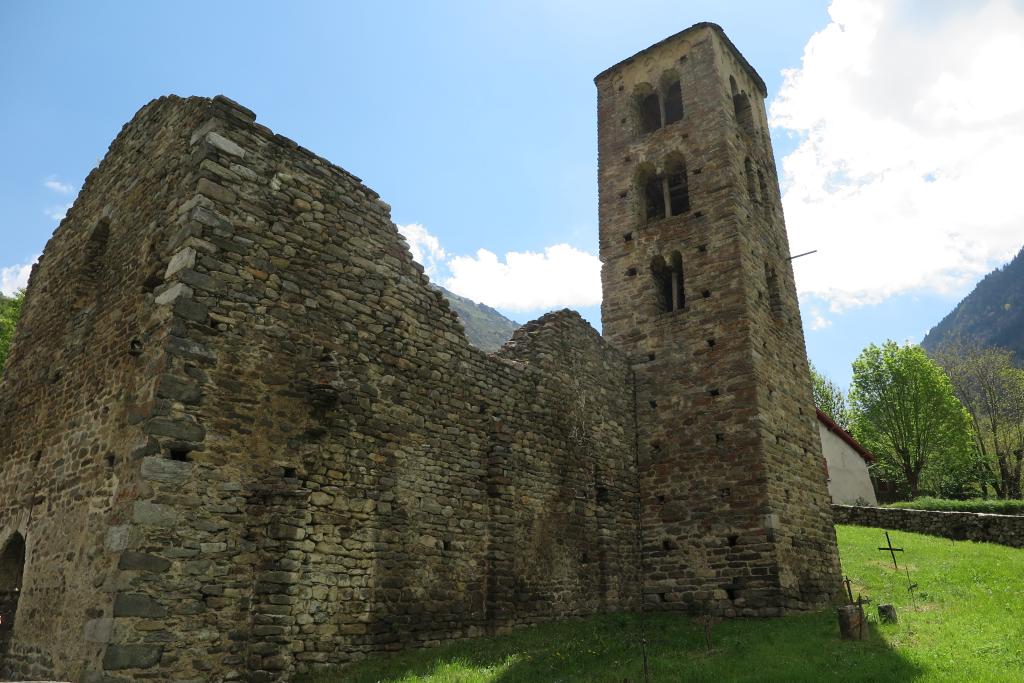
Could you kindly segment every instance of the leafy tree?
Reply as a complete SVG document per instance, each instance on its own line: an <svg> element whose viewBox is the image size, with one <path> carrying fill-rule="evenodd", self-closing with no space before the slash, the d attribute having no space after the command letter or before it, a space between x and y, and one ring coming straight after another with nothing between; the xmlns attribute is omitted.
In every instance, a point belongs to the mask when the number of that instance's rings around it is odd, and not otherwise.
<svg viewBox="0 0 1024 683"><path fill-rule="evenodd" d="M954 465L962 465L971 458L972 449L970 417L954 394L950 381L943 371L919 346L900 346L891 340L880 346L870 344L854 362L850 402L851 422L855 436L879 458L875 469L885 478L905 485L913 498L918 495L924 480L937 480Z"/></svg>
<svg viewBox="0 0 1024 683"><path fill-rule="evenodd" d="M949 375L955 392L969 414L974 428L973 433L980 456L979 462L983 484L991 482L999 498L1021 499L1022 495L1022 466L1024 462L1024 370L1014 367L1012 350L999 348L985 348L976 343L953 342L939 350L936 356Z"/></svg>
<svg viewBox="0 0 1024 683"><path fill-rule="evenodd" d="M1 376L8 355L11 342L13 338L14 329L20 315L24 294L23 290L16 293L12 299L0 295L0 374Z"/></svg>
<svg viewBox="0 0 1024 683"><path fill-rule="evenodd" d="M837 424L843 428L849 430L849 414L845 396L841 388L828 378L819 372L811 362L810 367L812 382L813 401L818 408L827 415Z"/></svg>

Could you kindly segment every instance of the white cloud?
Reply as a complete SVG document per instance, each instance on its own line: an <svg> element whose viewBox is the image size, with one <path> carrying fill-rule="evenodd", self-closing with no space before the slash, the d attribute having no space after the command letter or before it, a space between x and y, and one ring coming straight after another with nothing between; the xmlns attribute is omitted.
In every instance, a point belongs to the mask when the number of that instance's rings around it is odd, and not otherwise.
<svg viewBox="0 0 1024 683"><path fill-rule="evenodd" d="M507 252L503 260L487 249L480 249L472 256L449 254L441 245L440 240L419 223L396 226L409 244L413 258L424 266L425 272L452 292L490 306L511 311L523 311L595 305L601 303L600 262L597 256L565 244L548 246L543 252Z"/></svg>
<svg viewBox="0 0 1024 683"><path fill-rule="evenodd" d="M68 210L72 207L73 203L70 203L62 205L54 206L44 209L43 213L54 221L59 222L64 219Z"/></svg>
<svg viewBox="0 0 1024 683"><path fill-rule="evenodd" d="M811 331L817 331L826 329L832 326L832 321L824 316L819 309L812 309L810 313L810 321L807 325Z"/></svg>
<svg viewBox="0 0 1024 683"><path fill-rule="evenodd" d="M410 224L397 226L399 232L408 242L413 258L424 267L425 272L432 278L438 277L438 266L443 264L446 254L437 237L429 233L422 224Z"/></svg>
<svg viewBox="0 0 1024 683"><path fill-rule="evenodd" d="M27 285L32 266L38 258L38 256L29 263L16 265L5 267L0 267L0 293L10 296Z"/></svg>
<svg viewBox="0 0 1024 683"><path fill-rule="evenodd" d="M479 249L475 256L456 256L447 262L452 275L443 285L456 293L497 308L518 311L597 305L601 302L600 262L597 256L565 244L557 244L546 248L543 253L527 252L507 252L503 261L487 249Z"/></svg>
<svg viewBox="0 0 1024 683"><path fill-rule="evenodd" d="M988 0L976 3L935 3L924 0L833 0L829 10L831 23L807 42L801 67L784 72L784 84L770 108L773 127L800 137L799 146L783 160L784 202L793 254L817 248L817 255L794 262L799 290L827 300L831 311L878 302L899 293L924 290L946 293L958 289L1013 255L1024 241L1020 167L1024 154L1024 89L1018 88L1012 66L1024 63L1024 7L1009 0Z"/></svg>
<svg viewBox="0 0 1024 683"><path fill-rule="evenodd" d="M62 182L55 176L51 176L42 184L48 189L58 194L65 195L77 195L77 191L75 187L70 184ZM43 212L48 217L57 222L62 221L73 204L73 198L72 201L65 204L47 207Z"/></svg>
<svg viewBox="0 0 1024 683"><path fill-rule="evenodd" d="M74 192L74 187L69 184L61 182L54 177L51 177L44 182L45 187L59 194L70 194Z"/></svg>

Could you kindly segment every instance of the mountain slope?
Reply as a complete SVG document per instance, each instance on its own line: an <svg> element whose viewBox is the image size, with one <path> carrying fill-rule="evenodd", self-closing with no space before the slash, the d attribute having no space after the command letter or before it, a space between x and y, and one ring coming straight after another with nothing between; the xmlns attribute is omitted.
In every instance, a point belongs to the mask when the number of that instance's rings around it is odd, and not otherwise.
<svg viewBox="0 0 1024 683"><path fill-rule="evenodd" d="M1009 348L1014 351L1018 363L1024 361L1024 248L1012 261L986 275L969 295L949 314L925 336L920 345L928 351L935 351L948 342L958 339L977 342L984 346Z"/></svg>
<svg viewBox="0 0 1024 683"><path fill-rule="evenodd" d="M474 346L485 351L496 351L509 339L520 324L506 318L497 311L485 305L476 303L469 299L455 294L439 286L438 288L448 301L450 306L458 315L464 326L468 340Z"/></svg>

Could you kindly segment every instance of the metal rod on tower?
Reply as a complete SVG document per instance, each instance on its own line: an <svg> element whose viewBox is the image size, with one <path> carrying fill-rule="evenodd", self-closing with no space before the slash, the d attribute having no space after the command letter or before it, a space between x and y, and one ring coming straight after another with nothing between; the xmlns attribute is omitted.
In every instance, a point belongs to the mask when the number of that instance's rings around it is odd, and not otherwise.
<svg viewBox="0 0 1024 683"><path fill-rule="evenodd" d="M811 254L817 253L817 249L813 250L796 255L791 256L787 259L791 261L793 260Z"/></svg>

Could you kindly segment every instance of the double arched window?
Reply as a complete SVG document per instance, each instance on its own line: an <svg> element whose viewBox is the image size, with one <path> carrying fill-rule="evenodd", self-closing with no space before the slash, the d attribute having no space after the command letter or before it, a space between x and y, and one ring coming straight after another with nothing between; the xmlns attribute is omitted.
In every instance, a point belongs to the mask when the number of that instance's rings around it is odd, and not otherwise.
<svg viewBox="0 0 1024 683"><path fill-rule="evenodd" d="M641 134L650 133L663 127L681 120L684 113L681 85L678 76L671 72L667 72L663 77L657 90L648 84L643 84L637 87L635 93L637 116Z"/></svg>
<svg viewBox="0 0 1024 683"><path fill-rule="evenodd" d="M684 158L677 154L673 154L665 161L664 173L658 173L650 166L642 168L639 175L639 184L644 203L643 212L644 219L649 222L686 213L690 210L689 190L687 169Z"/></svg>

